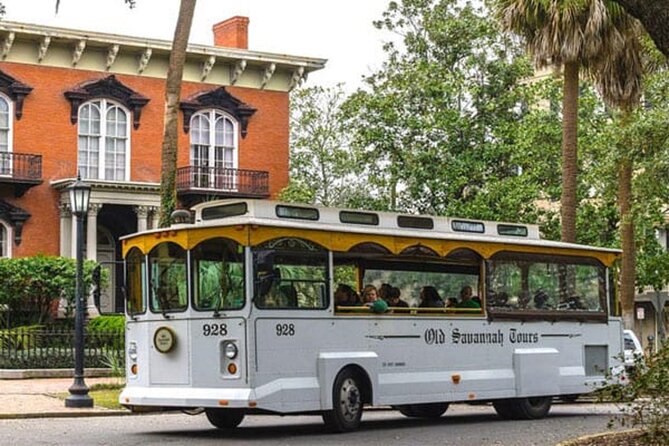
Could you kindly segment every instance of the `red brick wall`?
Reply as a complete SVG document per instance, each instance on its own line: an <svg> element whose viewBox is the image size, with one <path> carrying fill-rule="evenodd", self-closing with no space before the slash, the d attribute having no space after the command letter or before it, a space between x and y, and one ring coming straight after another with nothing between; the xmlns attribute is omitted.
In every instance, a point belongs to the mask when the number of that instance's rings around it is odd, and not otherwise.
<svg viewBox="0 0 669 446"><path fill-rule="evenodd" d="M76 176L77 156L77 125L70 124L70 103L62 93L83 82L106 77L106 73L10 63L0 63L0 70L35 89L25 99L22 120L14 120L13 152L39 154L43 156L43 184L32 188L22 198L0 197L30 212L31 217L24 226L23 240L20 246L13 245L13 257L41 254L59 255L59 227L58 194L50 185L51 181ZM270 193L274 196L288 183L288 93L265 91L242 88L226 87L229 93L258 110L249 121L247 138L239 140L239 168L270 171ZM164 80L137 76L116 75L117 79L125 85L149 98L150 102L143 108L139 130L131 129L131 181L160 182L160 155L163 126L164 98ZM189 165L189 135L183 132L180 115L178 166ZM184 83L181 94L184 98L203 90L208 90L217 87L209 84Z"/></svg>

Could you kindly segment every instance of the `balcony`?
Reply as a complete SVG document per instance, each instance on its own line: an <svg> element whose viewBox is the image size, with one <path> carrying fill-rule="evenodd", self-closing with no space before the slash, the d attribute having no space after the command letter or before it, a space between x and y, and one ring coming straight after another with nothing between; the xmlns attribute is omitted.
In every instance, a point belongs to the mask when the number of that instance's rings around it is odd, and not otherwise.
<svg viewBox="0 0 669 446"><path fill-rule="evenodd" d="M241 197L246 198L269 198L269 173L265 171L260 171L226 168L188 166L177 169L176 187L178 196L189 206L204 199Z"/></svg>
<svg viewBox="0 0 669 446"><path fill-rule="evenodd" d="M8 185L13 188L15 197L21 197L29 188L42 183L42 156L38 155L8 152L0 152L0 186Z"/></svg>

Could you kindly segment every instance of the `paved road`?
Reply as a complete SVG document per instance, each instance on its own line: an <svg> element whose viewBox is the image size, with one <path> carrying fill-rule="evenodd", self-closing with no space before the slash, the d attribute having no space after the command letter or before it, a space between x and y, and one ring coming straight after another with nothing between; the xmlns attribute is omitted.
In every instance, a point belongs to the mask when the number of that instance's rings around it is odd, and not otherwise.
<svg viewBox="0 0 669 446"><path fill-rule="evenodd" d="M484 445L523 446L552 446L562 440L585 434L605 431L607 423L615 408L609 405L579 404L556 404L547 419L535 421L501 421L490 406L453 405L441 420L431 421L408 419L394 411L377 410L365 412L360 430L347 434L325 434L320 417L293 417L259 416L247 417L237 430L227 433L212 428L203 415L193 417L181 414L172 414L64 419L0 420L0 442L3 446L50 445L95 445L134 446L186 444L190 446L203 445L343 445L387 446L404 445L421 445L475 446Z"/></svg>

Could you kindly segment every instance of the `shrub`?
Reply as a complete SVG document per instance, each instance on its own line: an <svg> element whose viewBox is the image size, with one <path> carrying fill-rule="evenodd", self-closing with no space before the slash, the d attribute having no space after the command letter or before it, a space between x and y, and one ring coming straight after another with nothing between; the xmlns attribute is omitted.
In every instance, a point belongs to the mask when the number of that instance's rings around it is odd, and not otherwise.
<svg viewBox="0 0 669 446"><path fill-rule="evenodd" d="M611 420L611 424L618 423L623 426L629 426L641 429L643 444L654 445L669 445L669 342L656 353L645 359L645 364L642 359L638 359L633 375L626 384L615 384L607 387L603 393L604 397L619 404L622 414Z"/></svg>
<svg viewBox="0 0 669 446"><path fill-rule="evenodd" d="M10 311L26 311L34 312L35 316L33 322L42 323L50 317L53 300L64 298L70 303L74 303L76 268L76 263L74 259L59 257L39 255L32 257L5 259L0 259L0 304L7 305ZM89 290L92 283L92 273L97 264L92 261L84 261L84 290Z"/></svg>
<svg viewBox="0 0 669 446"><path fill-rule="evenodd" d="M90 320L87 326L87 330L91 333L102 332L106 333L115 332L123 333L125 329L125 317L122 315L103 315Z"/></svg>

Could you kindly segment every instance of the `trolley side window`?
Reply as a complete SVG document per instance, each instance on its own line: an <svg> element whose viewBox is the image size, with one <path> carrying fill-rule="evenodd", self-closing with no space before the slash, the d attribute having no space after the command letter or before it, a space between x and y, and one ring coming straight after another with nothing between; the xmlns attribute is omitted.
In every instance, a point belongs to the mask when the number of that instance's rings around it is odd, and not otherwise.
<svg viewBox="0 0 669 446"><path fill-rule="evenodd" d="M222 310L239 309L244 306L244 251L243 246L234 241L222 238L217 238L203 241L191 251L191 258L193 265L194 300L193 307L198 310Z"/></svg>
<svg viewBox="0 0 669 446"><path fill-rule="evenodd" d="M133 248L126 257L126 307L127 313L131 315L144 313L146 309L145 289L144 287L146 276L145 257L138 249Z"/></svg>
<svg viewBox="0 0 669 446"><path fill-rule="evenodd" d="M175 243L167 242L156 246L149 254L149 284L150 308L152 312L159 313L182 311L187 308L187 258L186 251Z"/></svg>
<svg viewBox="0 0 669 446"><path fill-rule="evenodd" d="M580 312L585 313L604 313L607 300L606 291L606 268L595 260L583 258L575 258L564 256L549 256L514 253L502 253L495 256L488 264L488 304L490 309L497 312L510 311L543 313L547 315L560 313L567 315Z"/></svg>
<svg viewBox="0 0 669 446"><path fill-rule="evenodd" d="M305 240L290 238L281 238L264 243L254 248L253 252L254 266L254 299L256 307L266 309L325 309L328 304L328 252L320 246Z"/></svg>

